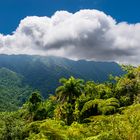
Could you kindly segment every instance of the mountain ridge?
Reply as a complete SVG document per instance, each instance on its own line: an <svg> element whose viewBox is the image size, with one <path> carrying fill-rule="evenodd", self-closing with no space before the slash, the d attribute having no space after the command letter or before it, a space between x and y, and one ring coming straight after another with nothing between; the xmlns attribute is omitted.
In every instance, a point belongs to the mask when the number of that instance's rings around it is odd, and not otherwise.
<svg viewBox="0 0 140 140"><path fill-rule="evenodd" d="M0 68L4 67L19 74L23 76L23 82L29 85L35 89L36 89L40 90L45 98L46 98L48 94L53 93L54 93L54 89L59 85L58 80L63 77L68 78L71 76L73 76L77 78L81 78L85 80L93 80L96 82L103 82L107 80L108 80L109 73L115 76L123 75L122 74L124 73L121 68L117 63L113 62L99 62L95 61L79 60L76 61L61 57L49 56L28 55L9 55L1 54L0 57Z"/></svg>

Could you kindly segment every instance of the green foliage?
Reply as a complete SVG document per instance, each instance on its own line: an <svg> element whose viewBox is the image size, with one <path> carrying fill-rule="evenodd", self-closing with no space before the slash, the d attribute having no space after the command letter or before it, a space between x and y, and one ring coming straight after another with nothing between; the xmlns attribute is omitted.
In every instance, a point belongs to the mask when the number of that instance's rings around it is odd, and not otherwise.
<svg viewBox="0 0 140 140"><path fill-rule="evenodd" d="M96 86L96 90L98 91L98 97L96 98L102 99L106 99L112 97L112 95L111 88L104 84L100 84Z"/></svg>
<svg viewBox="0 0 140 140"><path fill-rule="evenodd" d="M118 100L115 98L110 98L106 100L100 99L91 100L85 103L81 111L81 114L82 118L87 118L91 116L98 115L102 115L100 114L107 115L108 115L116 113L118 108L119 108L120 105Z"/></svg>
<svg viewBox="0 0 140 140"><path fill-rule="evenodd" d="M27 100L30 95L32 91L32 89L27 85L23 84L23 77L20 75L16 73L5 68L1 68L0 71L0 111L13 111L18 110L18 108L22 106L23 102L24 104L26 100Z"/></svg>
<svg viewBox="0 0 140 140"><path fill-rule="evenodd" d="M31 140L35 139L48 140L66 140L66 138L63 128L64 127L60 124L62 123L57 121L51 120L48 119L48 120L40 122L34 122L27 126L27 128L25 128L24 135L25 137L26 135L25 139L27 136L29 140L31 139Z"/></svg>
<svg viewBox="0 0 140 140"><path fill-rule="evenodd" d="M29 101L31 104L36 106L36 105L42 101L41 96L38 92L33 92L29 99Z"/></svg>
<svg viewBox="0 0 140 140"><path fill-rule="evenodd" d="M93 115L98 115L99 111L98 113L98 106L102 101L102 99L94 99L96 100L91 100L85 103L81 111L82 116L84 113L84 117L89 117Z"/></svg>
<svg viewBox="0 0 140 140"><path fill-rule="evenodd" d="M19 115L21 113L17 112L9 113L4 112L6 113L0 113L0 138L2 140L17 140L22 139L22 130L24 127L26 123Z"/></svg>
<svg viewBox="0 0 140 140"><path fill-rule="evenodd" d="M140 112L139 114L140 105L136 105L128 107L124 110L123 110L122 114L109 115L105 116L106 115L97 116L93 116L90 118L91 122L89 123L80 124L76 122L74 122L69 126L65 125L65 123L61 121L57 121L52 119L47 119L43 121L39 121L31 123L24 129L24 133L23 133L26 138L33 140L33 139L58 140L109 140L123 140L128 139L135 140L139 140L140 132Z"/></svg>
<svg viewBox="0 0 140 140"><path fill-rule="evenodd" d="M100 112L104 115L110 115L116 113L118 108L120 107L119 101L115 98L110 98L108 99L101 102L103 103L99 104L99 112Z"/></svg>
<svg viewBox="0 0 140 140"><path fill-rule="evenodd" d="M61 84L56 90L55 95L51 95L47 100L43 100L39 92L33 92L29 98L26 102L18 111L14 112L0 112L0 139L5 140L139 140L140 136L140 81L140 67L134 68L129 67L126 74L121 77L114 77L113 83L109 82L101 83L97 83L90 81L84 82L83 80L72 77L68 79L64 78L60 80ZM20 82L18 81L16 84ZM16 81L12 82L15 83Z"/></svg>
<svg viewBox="0 0 140 140"><path fill-rule="evenodd" d="M56 90L56 94L58 95L58 100L62 102L64 102L66 99L69 103L73 103L71 102L74 101L75 98L80 96L82 93L83 85L84 81L80 79L75 79L74 77L70 77L68 80L64 78L60 79L60 83L64 84L63 85L58 87Z"/></svg>
<svg viewBox="0 0 140 140"><path fill-rule="evenodd" d="M59 103L60 101L60 107L56 108L62 113L59 113L60 117L61 118L65 120L66 124L71 125L71 124L74 120L74 112L76 99L81 95L84 88L84 81L80 79L75 79L74 77L70 77L68 80L64 78L60 79L60 83L64 84L56 89L56 94L58 101Z"/></svg>

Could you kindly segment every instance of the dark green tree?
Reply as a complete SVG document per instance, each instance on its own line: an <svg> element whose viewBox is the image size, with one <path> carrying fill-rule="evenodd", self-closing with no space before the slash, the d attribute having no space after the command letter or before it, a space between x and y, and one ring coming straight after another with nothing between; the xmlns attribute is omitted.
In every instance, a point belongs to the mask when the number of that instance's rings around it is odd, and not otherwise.
<svg viewBox="0 0 140 140"><path fill-rule="evenodd" d="M60 79L60 83L63 85L59 87L56 89L56 95L62 109L66 111L61 111L64 112L66 112L66 115L65 115L62 113L64 115L61 115L66 117L62 119L65 119L67 124L70 125L74 120L74 114L73 114L75 107L75 102L77 98L81 95L84 87L84 81L80 79L76 79L73 77L68 78L70 79L66 79L64 78ZM64 103L65 101L65 105Z"/></svg>
<svg viewBox="0 0 140 140"><path fill-rule="evenodd" d="M43 101L41 96L39 92L33 92L31 96L29 98L29 103L28 108L30 115L31 113L31 117L33 120L33 117L34 119L36 112L38 116L38 113L37 113L40 105L42 101Z"/></svg>

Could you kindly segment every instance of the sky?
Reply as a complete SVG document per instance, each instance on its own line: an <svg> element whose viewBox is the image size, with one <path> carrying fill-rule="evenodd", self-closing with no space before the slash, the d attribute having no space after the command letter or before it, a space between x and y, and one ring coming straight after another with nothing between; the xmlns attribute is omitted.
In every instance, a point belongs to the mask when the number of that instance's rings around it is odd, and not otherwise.
<svg viewBox="0 0 140 140"><path fill-rule="evenodd" d="M121 21L125 21L131 23L135 23L140 21L140 7L139 9L140 1L138 0L1 0L0 3L0 33L7 34L11 34L17 27L21 19L25 18L27 16L52 16L56 11L61 10L65 10L71 12L75 12L80 10L81 9L96 9L105 12L105 13L110 15L119 22Z"/></svg>
<svg viewBox="0 0 140 140"><path fill-rule="evenodd" d="M54 55L61 56L73 59L82 59L102 61L115 61L121 63L126 63L130 64L139 65L140 63L139 52L140 54L140 36L139 38L140 30L140 7L139 9L140 1L138 0L20 0L1 0L0 3L0 54L26 54L49 55Z"/></svg>

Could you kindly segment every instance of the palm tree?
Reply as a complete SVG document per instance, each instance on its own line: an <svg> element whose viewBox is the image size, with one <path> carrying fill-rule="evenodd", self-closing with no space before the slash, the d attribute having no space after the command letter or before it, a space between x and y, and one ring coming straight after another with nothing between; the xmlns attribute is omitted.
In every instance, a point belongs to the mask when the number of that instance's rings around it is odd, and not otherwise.
<svg viewBox="0 0 140 140"><path fill-rule="evenodd" d="M68 78L70 79L66 79L64 78L60 79L60 83L63 85L61 86L56 89L56 93L58 101L60 102L60 106L65 110L66 114L67 115L62 115L65 116L64 120L66 120L66 122L69 126L74 121L74 117L73 113L75 109L75 102L78 97L82 94L82 91L84 87L83 82L84 84L84 81L80 79L76 79L73 77ZM64 103L65 101L65 105Z"/></svg>
<svg viewBox="0 0 140 140"><path fill-rule="evenodd" d="M76 100L75 99L79 97L82 93L82 91L84 87L83 82L84 84L84 81L80 79L76 79L73 77L68 78L70 79L61 78L59 82L64 85L60 86L56 89L56 93L58 100L62 102L62 103L66 101L69 103L74 103L72 102Z"/></svg>

